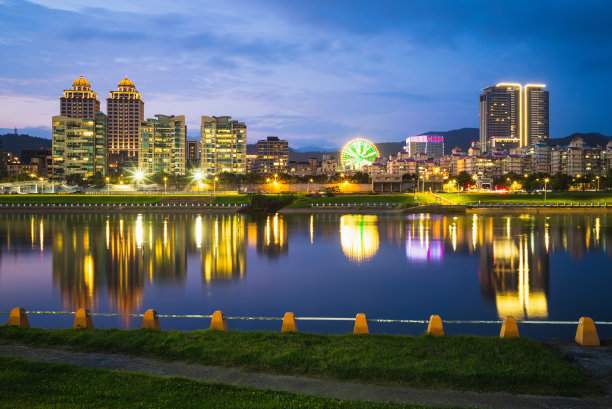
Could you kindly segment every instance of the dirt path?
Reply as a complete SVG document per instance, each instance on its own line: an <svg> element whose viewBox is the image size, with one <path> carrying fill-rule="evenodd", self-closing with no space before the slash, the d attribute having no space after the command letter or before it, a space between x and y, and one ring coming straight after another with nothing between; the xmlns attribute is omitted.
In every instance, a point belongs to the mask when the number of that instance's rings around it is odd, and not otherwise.
<svg viewBox="0 0 612 409"><path fill-rule="evenodd" d="M83 367L146 373L158 376L179 376L203 382L216 382L239 386L244 386L338 399L386 402L394 402L427 406L452 407L500 408L512 409L525 408L577 409L586 408L612 408L612 399L608 396L599 398L585 399L528 395L514 395L506 393L485 393L446 391L431 391L406 388L369 385L290 376L251 373L238 369L189 364L180 362L164 362L153 359L133 357L119 354L73 352L59 349L35 348L18 345L0 345L0 355L5 355L53 363L66 363Z"/></svg>

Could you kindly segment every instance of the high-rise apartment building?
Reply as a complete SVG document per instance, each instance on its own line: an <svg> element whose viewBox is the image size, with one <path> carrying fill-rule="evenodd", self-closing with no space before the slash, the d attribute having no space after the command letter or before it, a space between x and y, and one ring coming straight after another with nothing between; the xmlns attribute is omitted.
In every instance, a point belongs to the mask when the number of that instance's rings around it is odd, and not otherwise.
<svg viewBox="0 0 612 409"><path fill-rule="evenodd" d="M64 116L52 116L52 143L53 177L64 177L71 174L79 174L86 178L97 172L105 174L106 170L106 150L105 146L106 136L106 115L102 113L97 113L94 118L71 118Z"/></svg>
<svg viewBox="0 0 612 409"><path fill-rule="evenodd" d="M256 161L256 172L262 174L269 174L288 173L289 152L288 141L279 139L278 137L270 136L263 140L259 140L256 144L256 152L257 156Z"/></svg>
<svg viewBox="0 0 612 409"><path fill-rule="evenodd" d="M156 119L148 119L141 123L139 132L140 134L138 158L138 169L148 175L161 172L172 174L184 175L186 171L186 137L185 116L163 115L155 115Z"/></svg>
<svg viewBox="0 0 612 409"><path fill-rule="evenodd" d="M100 112L100 101L98 100L96 92L92 91L90 83L81 76L73 82L71 90L64 90L63 95L60 99L60 115L70 118L94 118L95 115Z"/></svg>
<svg viewBox="0 0 612 409"><path fill-rule="evenodd" d="M414 158L417 154L427 154L431 158L437 158L444 155L444 137L439 135L419 135L415 136L411 136L406 139L406 145L405 150L410 158Z"/></svg>
<svg viewBox="0 0 612 409"><path fill-rule="evenodd" d="M480 144L485 151L491 148L511 149L518 147L524 147L535 143L540 139L545 139L549 137L549 92L544 90L545 84L529 84L525 85L510 83L501 83L496 85L485 88L480 96Z"/></svg>
<svg viewBox="0 0 612 409"><path fill-rule="evenodd" d="M126 75L125 79L118 83L118 91L110 91L110 96L107 100L108 128L107 133L107 148L109 155L113 155L114 158L111 164L114 168L116 161L121 162L125 160L136 160L138 152L139 133L138 130L140 123L144 121L144 102L141 95L136 89L134 84Z"/></svg>
<svg viewBox="0 0 612 409"><path fill-rule="evenodd" d="M214 175L222 172L241 173L246 173L246 145L247 131L245 123L232 120L230 116L210 117L206 116L202 116L201 133L201 166L206 175Z"/></svg>

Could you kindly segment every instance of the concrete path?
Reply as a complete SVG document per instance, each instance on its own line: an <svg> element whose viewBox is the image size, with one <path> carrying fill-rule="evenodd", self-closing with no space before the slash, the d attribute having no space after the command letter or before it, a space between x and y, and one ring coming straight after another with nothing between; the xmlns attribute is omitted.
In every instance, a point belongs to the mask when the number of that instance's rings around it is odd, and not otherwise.
<svg viewBox="0 0 612 409"><path fill-rule="evenodd" d="M0 345L0 355L4 355L54 363L66 363L88 368L148 373L157 376L174 376L183 377L203 382L215 382L239 386L244 386L323 397L353 400L402 403L426 406L492 408L507 409L530 408L580 409L585 408L612 408L612 400L609 396L600 398L588 399L526 395L514 395L506 393L486 393L420 390L407 388L370 385L299 377L246 372L238 369L189 364L180 362L164 362L153 359L135 357L117 354L74 352L60 349L34 348L18 345Z"/></svg>

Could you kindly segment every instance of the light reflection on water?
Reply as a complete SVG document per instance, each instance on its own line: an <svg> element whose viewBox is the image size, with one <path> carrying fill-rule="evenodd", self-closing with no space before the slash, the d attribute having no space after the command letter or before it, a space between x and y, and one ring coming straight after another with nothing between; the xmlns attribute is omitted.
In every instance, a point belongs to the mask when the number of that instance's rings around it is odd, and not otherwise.
<svg viewBox="0 0 612 409"><path fill-rule="evenodd" d="M286 217L274 215L253 219L240 215L204 213L200 215L160 214L126 215L0 215L0 310L7 311L18 304L32 308L72 310L87 306L91 311L132 313L153 307L165 313L206 313L222 307L237 315L275 315L292 310L328 316L344 316L367 310L381 318L418 318L442 311L450 319L489 319L511 315L519 319L572 319L589 314L600 320L612 320L612 304L604 291L612 282L612 219L605 215L498 216L474 215L459 216L417 215L395 216L317 214Z"/></svg>

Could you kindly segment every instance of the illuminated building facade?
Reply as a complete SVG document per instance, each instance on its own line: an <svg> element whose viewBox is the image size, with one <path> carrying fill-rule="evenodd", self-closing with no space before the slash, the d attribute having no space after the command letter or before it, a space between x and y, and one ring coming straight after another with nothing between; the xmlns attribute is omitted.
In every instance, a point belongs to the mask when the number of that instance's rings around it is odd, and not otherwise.
<svg viewBox="0 0 612 409"><path fill-rule="evenodd" d="M406 139L406 145L405 149L411 159L416 155L421 154L427 154L429 158L437 158L444 155L444 137L439 135L418 135L416 136L411 136Z"/></svg>
<svg viewBox="0 0 612 409"><path fill-rule="evenodd" d="M64 90L63 95L60 99L60 116L83 119L88 118L94 118L96 114L100 112L100 103L95 92L91 90L90 83L81 76L73 82L71 90Z"/></svg>
<svg viewBox="0 0 612 409"><path fill-rule="evenodd" d="M549 137L549 92L544 90L545 84L529 84L525 85L510 83L502 83L485 88L480 96L480 144L483 149L496 148L509 149L519 147L524 147Z"/></svg>
<svg viewBox="0 0 612 409"><path fill-rule="evenodd" d="M287 173L288 169L289 155L289 150L288 141L279 139L278 137L270 136L263 140L259 140L256 144L256 150L257 154L256 163L256 172L262 174L274 174Z"/></svg>
<svg viewBox="0 0 612 409"><path fill-rule="evenodd" d="M97 113L94 118L81 119L58 116L52 117L52 138L53 176L62 178L71 174L79 174L86 178L97 172L105 174L106 170L106 115L102 113Z"/></svg>
<svg viewBox="0 0 612 409"><path fill-rule="evenodd" d="M155 115L157 119L148 119L140 125L139 132L140 136L138 160L138 169L148 175L161 172L172 174L184 175L186 171L186 135L185 116L163 115Z"/></svg>
<svg viewBox="0 0 612 409"><path fill-rule="evenodd" d="M135 160L138 153L139 134L138 130L140 123L144 121L144 102L141 95L136 89L134 84L126 75L125 79L119 82L117 91L110 91L110 96L107 100L108 128L108 143L107 148L109 155L113 155L119 162L130 159Z"/></svg>
<svg viewBox="0 0 612 409"><path fill-rule="evenodd" d="M203 172L207 175L215 175L222 172L241 173L246 173L246 158L247 150L246 145L247 131L245 123L232 120L230 116L212 117L202 116L201 131L201 165Z"/></svg>

